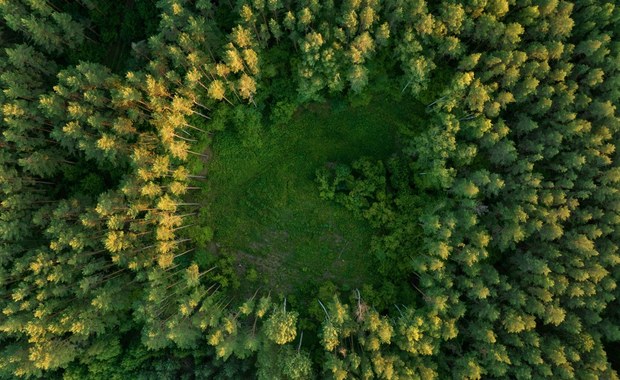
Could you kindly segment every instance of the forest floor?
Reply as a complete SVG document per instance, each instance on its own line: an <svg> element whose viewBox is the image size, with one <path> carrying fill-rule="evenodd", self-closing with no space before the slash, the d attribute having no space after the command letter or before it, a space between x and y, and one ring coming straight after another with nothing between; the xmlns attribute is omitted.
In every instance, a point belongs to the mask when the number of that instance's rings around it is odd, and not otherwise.
<svg viewBox="0 0 620 380"><path fill-rule="evenodd" d="M205 186L208 219L214 227L214 245L232 254L236 259L235 267L241 276L246 276L256 270L258 284L276 292L289 293L295 289L322 284L329 280L344 290L368 283L373 275L367 255L373 231L365 222L337 203L320 200L314 174L318 168L338 162L350 163L363 156L384 160L396 151L398 126L407 122L413 109L402 104L375 97L367 106L352 107L346 103L329 102L309 105L297 111L289 124L265 128L260 147L243 147L236 133L229 130L216 135L212 148L213 156L207 167L208 177Z"/></svg>

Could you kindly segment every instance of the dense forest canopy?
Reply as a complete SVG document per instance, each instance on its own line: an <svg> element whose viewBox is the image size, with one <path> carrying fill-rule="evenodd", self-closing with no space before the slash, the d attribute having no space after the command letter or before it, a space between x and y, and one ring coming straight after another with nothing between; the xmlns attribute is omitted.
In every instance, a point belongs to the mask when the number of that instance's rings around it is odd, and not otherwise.
<svg viewBox="0 0 620 380"><path fill-rule="evenodd" d="M620 117L620 10L612 0L233 0L219 1L197 0L0 0L0 378L105 379L542 379L618 379L620 343L620 253Z"/></svg>

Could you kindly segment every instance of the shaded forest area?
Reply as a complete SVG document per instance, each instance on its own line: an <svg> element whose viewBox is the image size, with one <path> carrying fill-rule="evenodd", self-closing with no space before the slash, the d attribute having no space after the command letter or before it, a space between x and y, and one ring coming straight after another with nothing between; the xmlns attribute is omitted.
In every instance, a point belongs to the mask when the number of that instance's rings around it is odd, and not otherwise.
<svg viewBox="0 0 620 380"><path fill-rule="evenodd" d="M0 378L103 379L473 379L490 378L617 379L620 330L619 276L620 170L618 101L620 97L620 10L612 0L485 0L463 1L386 0L306 1L270 0L129 0L119 3L100 0L0 0L0 351Z"/></svg>

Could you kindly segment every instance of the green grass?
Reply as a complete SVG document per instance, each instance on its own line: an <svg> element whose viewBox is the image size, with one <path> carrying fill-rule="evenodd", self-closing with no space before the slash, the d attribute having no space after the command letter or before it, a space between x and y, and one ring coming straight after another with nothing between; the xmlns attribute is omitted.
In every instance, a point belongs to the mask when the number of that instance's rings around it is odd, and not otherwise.
<svg viewBox="0 0 620 380"><path fill-rule="evenodd" d="M258 273L259 283L252 285L241 279L244 286L266 285L269 289L286 293L305 285L331 281L345 289L361 285L371 279L373 273L367 251L373 232L368 225L338 204L320 199L314 178L317 169L332 162L349 163L363 156L383 159L388 157L396 150L398 125L406 122L412 110L404 104L377 99L366 106L353 107L328 103L311 105L299 110L288 124L265 128L262 147L244 147L234 131L225 131L216 135L212 148L213 156L207 167L207 179L205 186L206 216L214 232L214 241L220 249L212 245L212 250L228 250L237 260L236 269L242 276L253 267Z"/></svg>

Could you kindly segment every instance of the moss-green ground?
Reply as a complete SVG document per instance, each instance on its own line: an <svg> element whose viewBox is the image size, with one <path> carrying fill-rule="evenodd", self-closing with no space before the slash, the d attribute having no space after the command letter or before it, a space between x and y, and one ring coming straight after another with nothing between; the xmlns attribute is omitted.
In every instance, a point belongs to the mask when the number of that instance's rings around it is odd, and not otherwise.
<svg viewBox="0 0 620 380"><path fill-rule="evenodd" d="M287 293L298 287L329 280L346 289L369 281L373 274L367 253L372 233L366 223L336 203L320 200L314 179L317 168L332 162L351 162L364 155L380 159L390 156L396 149L398 124L406 122L412 111L406 105L392 102L375 97L369 105L354 107L329 103L310 105L297 111L290 123L265 128L262 147L243 147L234 131L220 132L215 138L212 149L213 156L208 165L204 193L207 219L214 232L213 250L227 250L237 259L235 267L242 276L247 276L252 268L258 272L258 284L266 285L269 289Z"/></svg>

